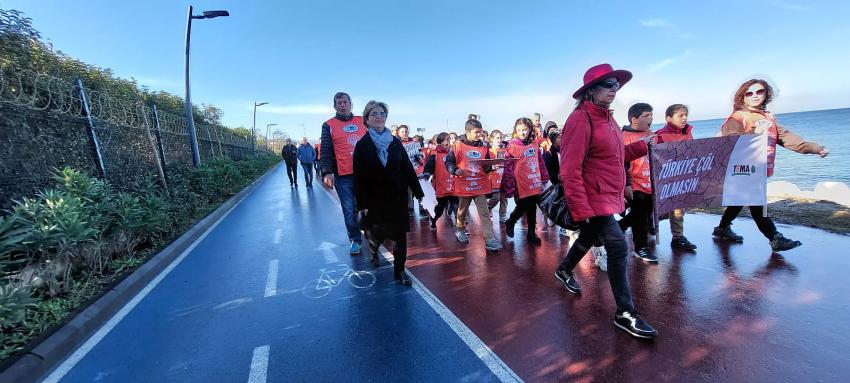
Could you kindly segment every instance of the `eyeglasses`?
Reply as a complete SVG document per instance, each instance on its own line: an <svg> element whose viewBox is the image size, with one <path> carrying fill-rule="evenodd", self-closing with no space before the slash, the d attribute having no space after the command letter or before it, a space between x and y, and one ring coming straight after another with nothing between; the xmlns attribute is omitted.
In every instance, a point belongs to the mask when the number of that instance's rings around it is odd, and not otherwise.
<svg viewBox="0 0 850 383"><path fill-rule="evenodd" d="M380 117L385 118L387 117L387 113L386 112L372 111L369 114L370 117Z"/></svg>
<svg viewBox="0 0 850 383"><path fill-rule="evenodd" d="M745 93L745 96L748 97L752 97L755 95L765 95L766 93L766 89L762 88L763 89L760 89L755 92L749 91Z"/></svg>
<svg viewBox="0 0 850 383"><path fill-rule="evenodd" d="M614 88L614 90L618 90L620 87L620 83L617 81L607 81L599 83L599 86L603 88L608 89Z"/></svg>

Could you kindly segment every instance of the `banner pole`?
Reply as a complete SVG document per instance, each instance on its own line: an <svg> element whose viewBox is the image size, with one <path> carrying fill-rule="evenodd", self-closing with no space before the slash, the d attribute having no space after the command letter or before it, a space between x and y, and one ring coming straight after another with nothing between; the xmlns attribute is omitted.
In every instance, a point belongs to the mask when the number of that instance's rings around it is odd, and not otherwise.
<svg viewBox="0 0 850 383"><path fill-rule="evenodd" d="M651 141L647 143L648 149L648 156L650 172L650 180L652 192L653 209L652 210L652 220L653 228L655 231L655 240L656 244L660 242L660 230L658 230L657 200L657 195L655 178L654 165L653 157L652 152L653 145Z"/></svg>

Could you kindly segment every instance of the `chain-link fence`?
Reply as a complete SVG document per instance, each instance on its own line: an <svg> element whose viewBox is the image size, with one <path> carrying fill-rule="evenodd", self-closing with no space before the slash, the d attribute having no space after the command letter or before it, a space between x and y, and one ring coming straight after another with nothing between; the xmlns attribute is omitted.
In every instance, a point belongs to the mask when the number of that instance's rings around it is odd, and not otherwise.
<svg viewBox="0 0 850 383"><path fill-rule="evenodd" d="M86 88L82 82L25 71L17 72L0 68L0 209L10 208L13 200L30 195L51 184L51 172L66 166L84 170L107 179L118 188L152 174L166 179L170 168L192 166L192 158L186 124L184 116L163 112L138 100L127 100ZM252 154L251 141L223 128L196 123L196 135L202 161L218 156L241 159Z"/></svg>

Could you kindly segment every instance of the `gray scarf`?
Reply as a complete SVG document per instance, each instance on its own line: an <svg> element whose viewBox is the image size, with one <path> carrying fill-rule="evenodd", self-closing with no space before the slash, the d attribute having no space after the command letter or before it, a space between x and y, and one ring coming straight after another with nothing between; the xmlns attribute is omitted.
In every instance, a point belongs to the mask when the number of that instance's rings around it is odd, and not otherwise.
<svg viewBox="0 0 850 383"><path fill-rule="evenodd" d="M368 128L368 132L377 149L377 153L381 162L385 167L387 163L388 153L388 146L393 142L393 137L390 133L389 130L385 128L382 133L378 133L377 131L372 128Z"/></svg>

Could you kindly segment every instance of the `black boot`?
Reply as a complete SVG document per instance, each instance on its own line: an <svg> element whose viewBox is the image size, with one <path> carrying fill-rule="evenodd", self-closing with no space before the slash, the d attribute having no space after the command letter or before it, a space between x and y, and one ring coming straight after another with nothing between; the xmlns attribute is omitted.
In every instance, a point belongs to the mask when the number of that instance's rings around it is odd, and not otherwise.
<svg viewBox="0 0 850 383"><path fill-rule="evenodd" d="M412 282L405 271L400 271L402 272L396 272L394 276L394 279L400 284L404 286L411 286Z"/></svg>
<svg viewBox="0 0 850 383"><path fill-rule="evenodd" d="M509 218L509 219L505 221L505 232L508 237L513 238L515 232L514 231L514 227L516 223L516 221L514 221Z"/></svg>
<svg viewBox="0 0 850 383"><path fill-rule="evenodd" d="M770 242L773 251L783 251L792 249L802 245L801 241L797 241L786 238L780 233L777 232L773 237L773 238Z"/></svg>

